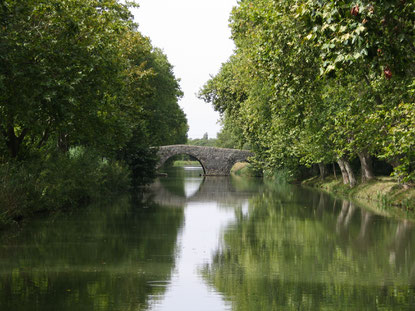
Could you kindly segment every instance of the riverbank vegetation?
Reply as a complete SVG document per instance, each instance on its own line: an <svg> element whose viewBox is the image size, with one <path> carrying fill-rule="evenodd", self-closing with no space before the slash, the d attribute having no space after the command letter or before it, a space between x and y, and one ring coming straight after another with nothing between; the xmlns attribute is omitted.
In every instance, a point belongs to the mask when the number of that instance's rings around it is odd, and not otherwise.
<svg viewBox="0 0 415 311"><path fill-rule="evenodd" d="M257 167L255 167L249 163L245 162L238 162L232 167L231 172L231 174L236 176L247 177L261 177L262 173L255 168Z"/></svg>
<svg viewBox="0 0 415 311"><path fill-rule="evenodd" d="M177 160L179 161L174 161L173 166L176 167L201 167L200 163L198 161L186 160Z"/></svg>
<svg viewBox="0 0 415 311"><path fill-rule="evenodd" d="M131 0L126 3L115 0L102 1L94 0L51 0L17 1L5 0L0 5L0 180L0 223L9 222L40 210L54 210L93 200L98 193L128 188L130 177L134 187L150 181L154 173L155 151L149 147L167 144L186 143L188 128L186 118L177 101L182 95L178 81L166 56L160 49L153 47L149 39L140 34L129 10L134 4Z"/></svg>
<svg viewBox="0 0 415 311"><path fill-rule="evenodd" d="M220 146L219 146L216 138L210 138L208 137L208 133L205 133L202 138L194 138L196 139L189 138L187 142L188 145L198 146L217 147L222 147Z"/></svg>
<svg viewBox="0 0 415 311"><path fill-rule="evenodd" d="M415 4L411 1L326 1L304 0L294 2L283 0L241 0L234 9L230 18L233 39L236 46L234 54L223 64L219 73L210 79L200 91L199 96L221 113L223 125L222 135L226 136L235 148L247 143L255 154L254 163L265 171L266 176L283 172L288 178L303 179L310 176L308 168L318 168L323 179L331 169L341 177L342 183L352 188L359 183L367 183L375 178L374 161L382 168L378 174L383 175L391 174L401 187L412 187L415 181L415 48L414 43Z"/></svg>
<svg viewBox="0 0 415 311"><path fill-rule="evenodd" d="M302 182L303 185L320 189L340 196L346 199L351 199L363 206L376 210L376 212L382 212L386 209L395 216L402 217L409 217L414 218L415 204L415 187L407 188L407 189L399 185L393 177L378 177L375 179L365 183L361 183L353 188L344 185L340 179L330 176L323 180L318 177L311 178ZM390 207L399 207L399 209L390 209Z"/></svg>

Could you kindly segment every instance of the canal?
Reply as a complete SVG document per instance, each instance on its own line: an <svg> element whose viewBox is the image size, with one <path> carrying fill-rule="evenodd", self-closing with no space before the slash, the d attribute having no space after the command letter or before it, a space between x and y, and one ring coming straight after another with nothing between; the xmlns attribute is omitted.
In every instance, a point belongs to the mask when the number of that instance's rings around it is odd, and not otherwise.
<svg viewBox="0 0 415 311"><path fill-rule="evenodd" d="M93 311L119 310L180 311L205 311L334 310L415 310L415 229L413 222L380 216L344 200L337 199L320 192L295 186L266 183L262 179L230 177L202 177L200 168L173 168L168 177L158 179L144 196L139 198L123 197L67 213L37 218L14 232L3 232L0 238L0 310L18 311L22 310Z"/></svg>

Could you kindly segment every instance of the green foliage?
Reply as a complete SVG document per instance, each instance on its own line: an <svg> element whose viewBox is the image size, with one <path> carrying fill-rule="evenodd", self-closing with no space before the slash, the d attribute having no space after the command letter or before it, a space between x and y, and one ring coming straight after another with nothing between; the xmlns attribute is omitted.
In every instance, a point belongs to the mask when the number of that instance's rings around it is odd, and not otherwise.
<svg viewBox="0 0 415 311"><path fill-rule="evenodd" d="M397 178L405 182L415 182L415 103L401 103L395 110L380 113L375 117L383 120L388 125L387 130L389 135L383 140L381 157L387 159L392 159L395 165L394 169L394 173Z"/></svg>
<svg viewBox="0 0 415 311"><path fill-rule="evenodd" d="M208 81L199 93L200 97L211 104L224 118L224 133L229 137L236 134L237 140L247 142L256 154L256 162L261 163L264 171L287 170L293 175L304 166L332 163L342 158L348 160L365 155L381 158L394 166L396 176L404 183L413 181L415 136L413 132L413 85L415 68L414 23L415 18L414 3L410 1L392 2L388 1L366 2L301 0L296 2L281 0L247 0L238 2L231 15L232 36L236 46L234 54L222 67L219 73Z"/></svg>
<svg viewBox="0 0 415 311"><path fill-rule="evenodd" d="M186 143L188 127L186 116L178 104L178 100L182 95L178 82L173 73L172 67L168 62L167 57L158 49L153 49L148 39L137 33L129 33L123 42L125 46L124 53L129 62L129 66L126 72L127 80L125 86L125 99L123 112L127 112L130 135L129 139L117 153L118 158L126 162L132 171L132 178L134 187L140 186L153 180L155 173L155 166L157 162L156 149L149 149L153 146Z"/></svg>
<svg viewBox="0 0 415 311"><path fill-rule="evenodd" d="M221 131L217 135L217 139L216 146L218 147L235 149L239 149L250 150L250 146L248 142L244 139L242 128L233 126L233 124L231 120L231 116L228 117L224 117L221 121L222 125Z"/></svg>
<svg viewBox="0 0 415 311"><path fill-rule="evenodd" d="M122 4L115 0L106 1L88 0L43 1L39 0L24 2L7 0L1 8L3 25L0 29L2 41L0 52L2 63L0 70L0 113L1 151L13 158L23 159L31 152L40 149L49 143L54 144L64 151L75 145L88 145L106 155L114 155L131 137L135 127L144 128L144 134L152 137L152 145L169 144L186 141L187 119L178 104L178 99L182 95L178 82L166 57L159 49L153 48L149 40L136 31L128 5Z"/></svg>
<svg viewBox="0 0 415 311"><path fill-rule="evenodd" d="M134 149L127 153L124 158L125 161L128 165L131 171L132 181L134 187L142 186L151 182L155 178L156 172L155 168L158 161L156 148L151 149L145 146L133 145Z"/></svg>
<svg viewBox="0 0 415 311"><path fill-rule="evenodd" d="M149 182L154 174L155 152L149 147L167 144L184 143L187 138L187 120L177 101L182 95L179 84L173 73L172 67L163 53L152 46L150 40L139 33L129 8L136 5L134 1L102 0L37 0L23 1L5 0L0 5L0 161L4 175L10 179L3 179L2 199L9 218L19 218L18 213L27 214L29 209L50 210L73 206L95 198L95 188L125 189L126 173L121 162L129 165L135 185Z"/></svg>
<svg viewBox="0 0 415 311"><path fill-rule="evenodd" d="M206 133L203 138L197 139L199 138L193 139L188 139L187 142L188 145L200 146L217 147L217 139L212 138L208 138L207 133Z"/></svg>
<svg viewBox="0 0 415 311"><path fill-rule="evenodd" d="M186 142L188 129L186 116L178 104L178 100L183 94L180 89L179 82L175 77L173 73L173 68L168 62L166 55L156 48L153 52L154 62L150 63L157 76L149 82L154 89L154 95L150 101L152 109L147 110L152 111L152 115L145 118L147 125L152 134L151 138L153 146L162 145L182 144Z"/></svg>
<svg viewBox="0 0 415 311"><path fill-rule="evenodd" d="M59 143L63 149L67 149L68 144L87 140L91 144L95 136L109 136L114 119L109 117L114 111L115 97L121 84L122 62L120 55L119 40L122 34L133 29L132 18L127 6L112 0L103 2L95 0L7 1L1 7L3 25L0 29L2 41L0 48L2 66L0 70L1 86L0 112L2 140L7 146L11 157L20 156L21 149L29 149L41 147L50 139L65 139L65 143Z"/></svg>
<svg viewBox="0 0 415 311"><path fill-rule="evenodd" d="M99 200L102 195L108 196L128 189L130 181L128 171L118 163L100 157L96 153L81 147L73 148L66 154L56 153L48 155L43 161L36 160L21 162L9 162L0 166L0 206L1 224L6 224L41 211L56 211L62 209L69 209L95 201Z"/></svg>
<svg viewBox="0 0 415 311"><path fill-rule="evenodd" d="M262 173L260 169L257 168L253 165L249 163L244 162L242 163L236 163L231 170L231 174L236 175L234 176L249 177L262 177Z"/></svg>

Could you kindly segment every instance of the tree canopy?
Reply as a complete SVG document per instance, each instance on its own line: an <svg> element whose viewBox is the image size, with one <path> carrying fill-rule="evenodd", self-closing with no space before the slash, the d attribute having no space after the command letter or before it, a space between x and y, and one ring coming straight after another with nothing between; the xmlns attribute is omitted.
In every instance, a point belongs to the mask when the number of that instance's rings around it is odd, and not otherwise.
<svg viewBox="0 0 415 311"><path fill-rule="evenodd" d="M414 104L415 34L415 4L410 1L326 1L302 0L293 2L284 0L241 0L234 9L230 19L233 39L236 46L234 54L222 67L219 73L210 79L200 91L200 97L214 106L240 137L251 145L264 169L271 171L280 168L287 168L294 172L302 165L310 166L318 163L322 169L328 163L337 162L342 172L344 182L354 186L356 179L350 161L358 157L361 163L361 180L365 181L374 177L371 162L373 157L386 161L394 167L394 174L400 181L407 183L414 180L415 142Z"/></svg>
<svg viewBox="0 0 415 311"><path fill-rule="evenodd" d="M24 158L38 150L58 146L63 152L71 146L81 145L93 147L106 156L117 153L137 134L136 141L143 145L158 145L186 141L187 125L186 117L177 103L182 94L178 79L174 76L172 67L162 51L152 46L150 40L139 33L129 10L135 3L124 4L116 0L33 0L29 1L7 0L0 5L1 24L0 29L0 107L1 153L4 158Z"/></svg>

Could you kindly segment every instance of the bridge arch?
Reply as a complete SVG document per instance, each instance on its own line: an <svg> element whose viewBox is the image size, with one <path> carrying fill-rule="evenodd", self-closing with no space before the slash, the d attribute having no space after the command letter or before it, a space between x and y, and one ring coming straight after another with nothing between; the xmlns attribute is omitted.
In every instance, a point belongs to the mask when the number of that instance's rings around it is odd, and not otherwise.
<svg viewBox="0 0 415 311"><path fill-rule="evenodd" d="M169 155L164 153L162 158L159 153L159 162L157 168L159 168L161 167L171 158L178 155L186 155L191 157L197 161L198 161L201 166L203 170L203 174L206 175L206 171L204 162L198 158L198 157L193 154L192 154L189 152L185 153L180 153Z"/></svg>
<svg viewBox="0 0 415 311"><path fill-rule="evenodd" d="M180 145L172 145L168 146L160 146L158 152L159 160L157 168L160 168L167 160L173 156L183 154L190 155L199 161L203 168L205 175L218 176L226 176L230 174L230 170L236 162L241 162L248 161L248 158L254 155L250 151L233 149L200 146Z"/></svg>

